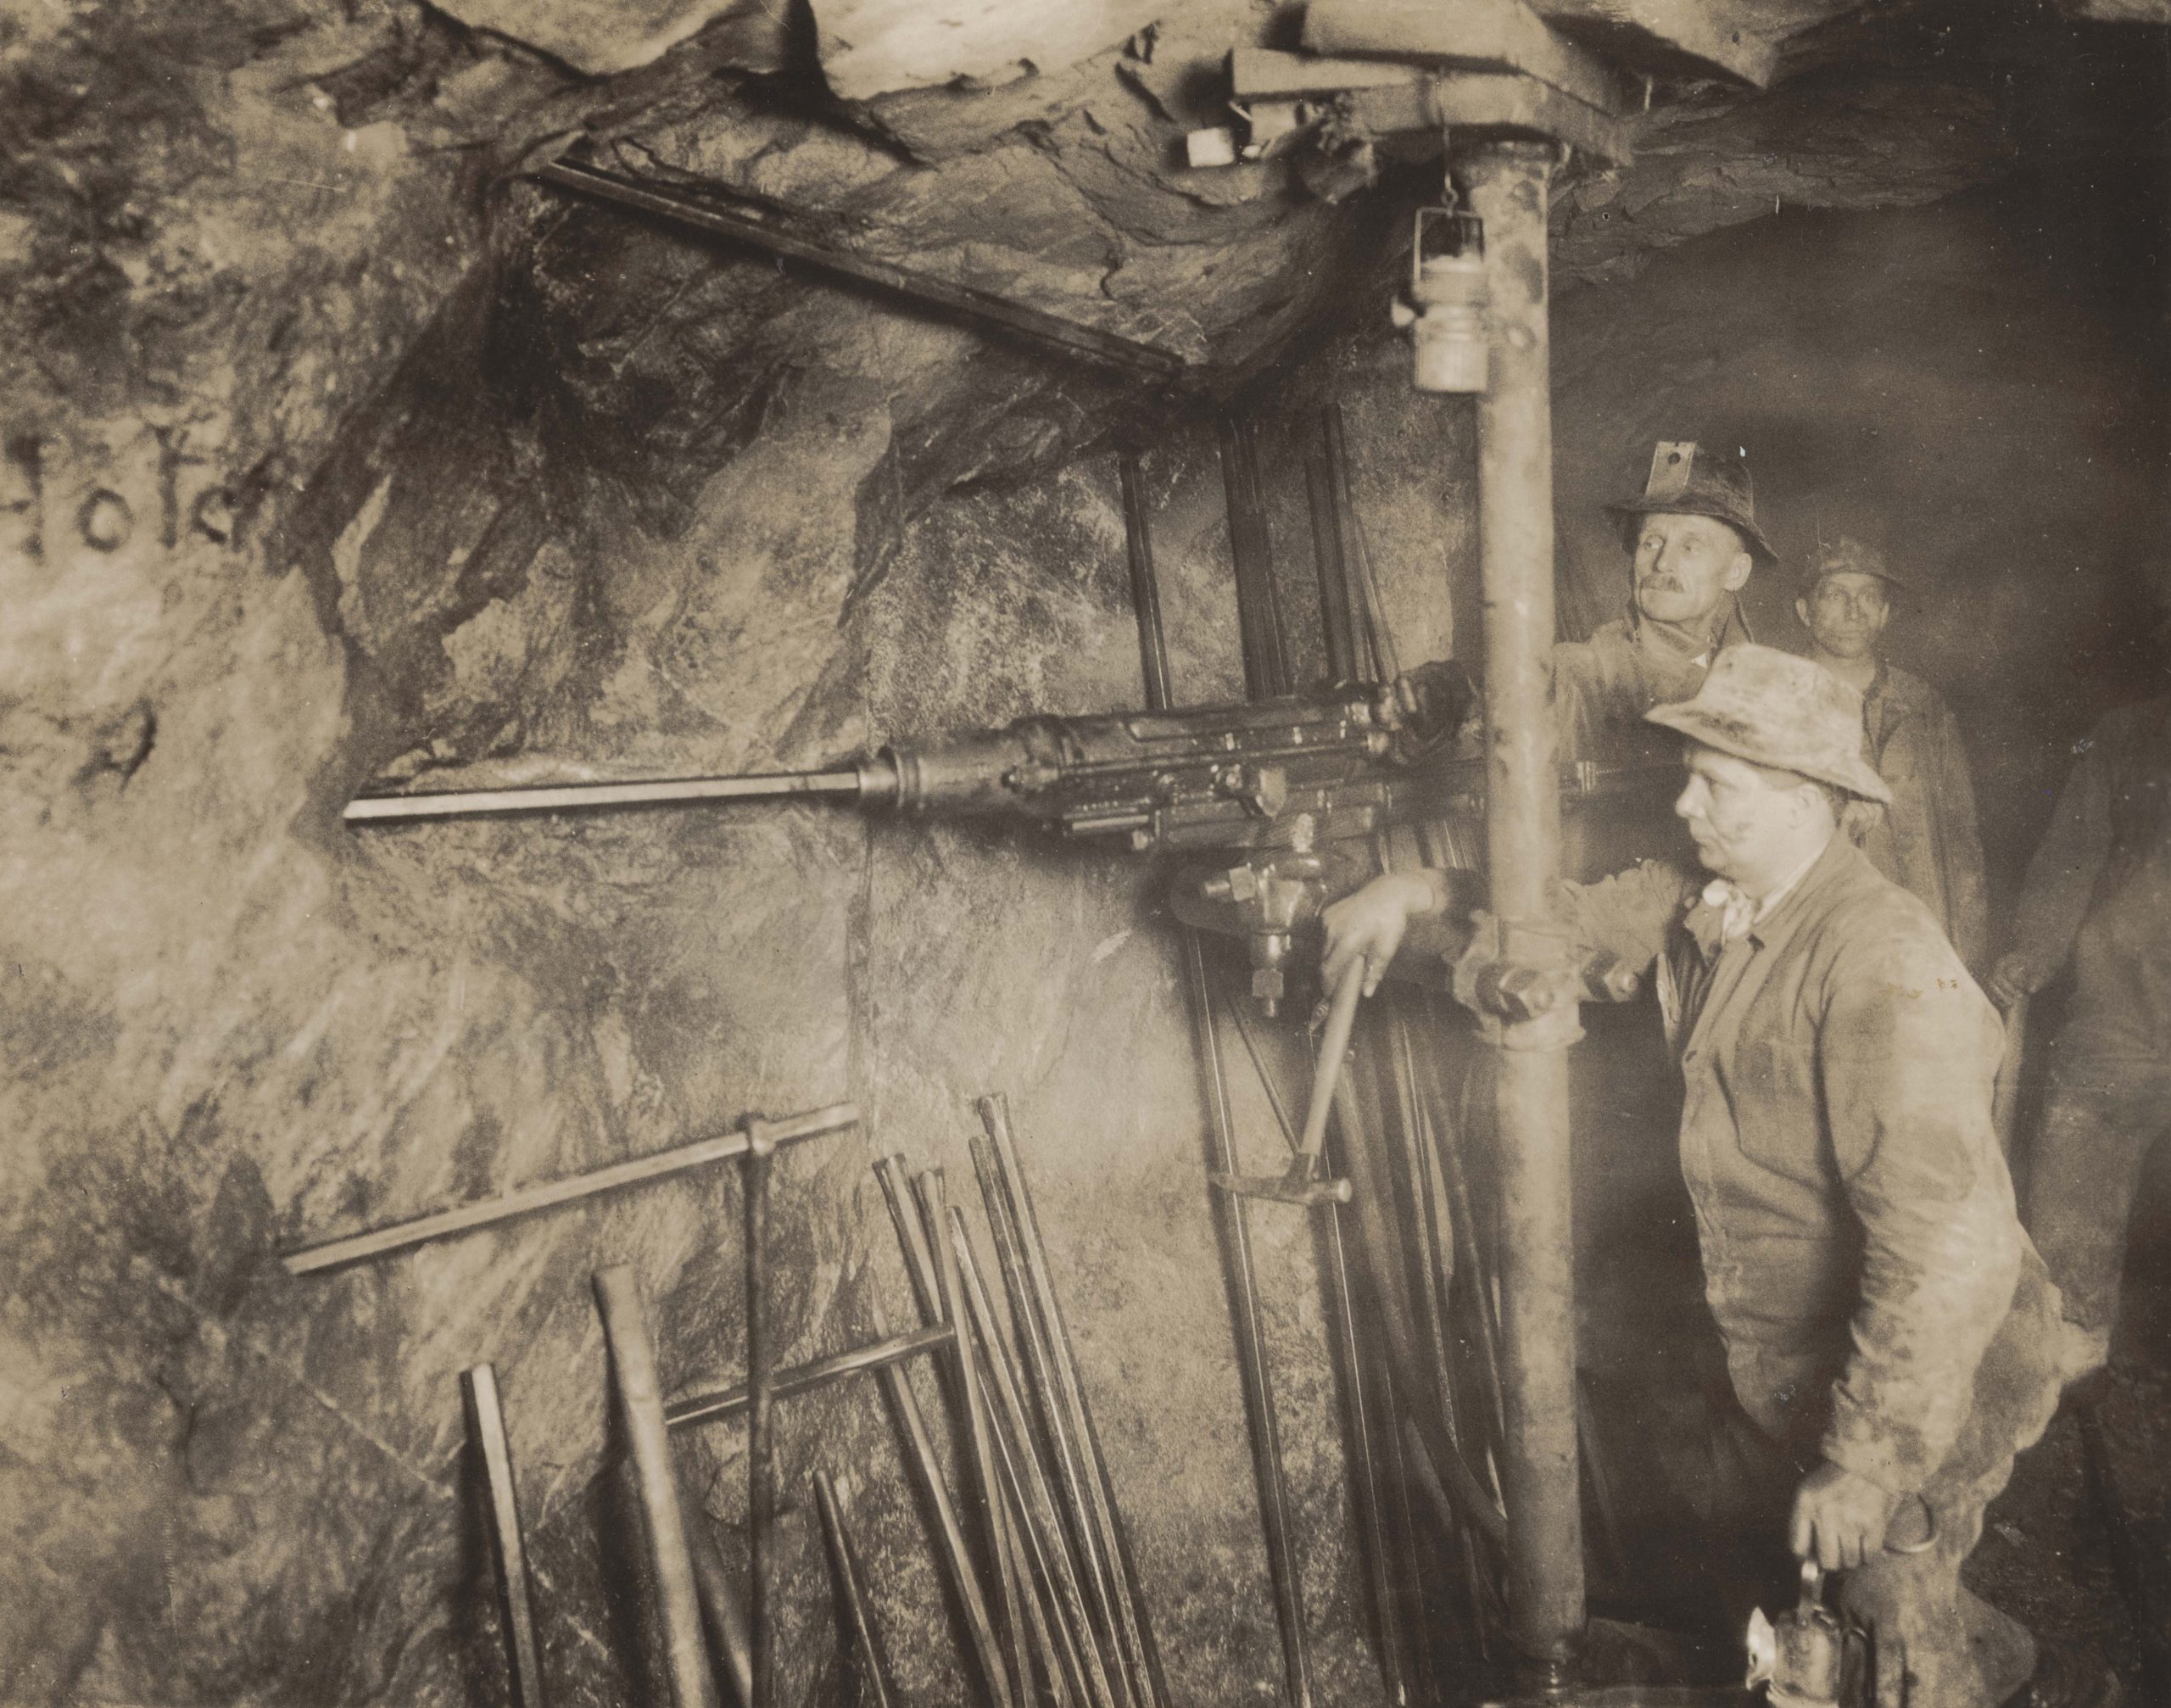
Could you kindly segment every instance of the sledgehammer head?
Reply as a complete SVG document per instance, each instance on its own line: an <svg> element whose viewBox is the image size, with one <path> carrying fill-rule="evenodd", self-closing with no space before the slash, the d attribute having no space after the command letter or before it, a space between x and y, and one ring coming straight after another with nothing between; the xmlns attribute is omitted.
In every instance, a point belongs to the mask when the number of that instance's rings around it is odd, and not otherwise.
<svg viewBox="0 0 2171 1708"><path fill-rule="evenodd" d="M1213 1186L1234 1196L1266 1199L1310 1208L1323 1203L1348 1204L1353 1194L1349 1180L1314 1176L1301 1161L1281 1175L1248 1176L1217 1173L1208 1175Z"/></svg>

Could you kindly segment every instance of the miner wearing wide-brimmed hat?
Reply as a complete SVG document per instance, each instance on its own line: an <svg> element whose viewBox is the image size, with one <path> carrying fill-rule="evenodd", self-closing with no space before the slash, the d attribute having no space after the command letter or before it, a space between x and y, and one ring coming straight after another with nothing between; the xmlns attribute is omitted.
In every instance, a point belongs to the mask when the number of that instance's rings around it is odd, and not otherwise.
<svg viewBox="0 0 2171 1708"><path fill-rule="evenodd" d="M1846 1571L1842 1600L1878 1638L1880 1667L1904 1663L1911 1708L1995 1708L2029 1681L2034 1650L2026 1630L1966 1590L1958 1575L2017 1453L2040 1436L2057 1404L2057 1292L2020 1225L1990 1113L2002 1037L1998 1017L1921 901L1881 874L1838 828L1848 800L1889 802L1891 789L1864 757L1860 695L1814 663L1766 647L1727 650L1692 699L1653 710L1649 721L1685 736L1687 783L1677 803L1708 877L1649 865L1589 887L1568 886L1579 935L1639 964L1655 960L1667 1037L1683 1070L1680 1158L1697 1220L1707 1295L1726 1352L1733 1406L1727 1455L1768 1499L1772 1542Z"/></svg>
<svg viewBox="0 0 2171 1708"><path fill-rule="evenodd" d="M1886 659L1883 641L1895 609L1907 596L1906 583L1879 548L1860 539L1845 536L1817 544L1805 566L1794 610L1811 637L1810 657L1863 695L1868 757L1893 792L1889 808L1867 823L1861 846L1878 868L1920 897L1939 918L1962 959L1979 978L1988 972L1988 900L1976 805L1967 756L1956 719L1934 686Z"/></svg>
<svg viewBox="0 0 2171 1708"><path fill-rule="evenodd" d="M2058 1293L2021 1225L1990 1115L2001 1025L1928 908L1872 865L1839 827L1850 801L1889 802L1890 789L1865 758L1860 695L1807 659L1744 644L1720 651L1693 697L1652 710L1649 723L1683 738L1686 780L1675 803L1703 871L1652 861L1592 885L1563 885L1560 905L1581 946L1655 969L1666 1041L1681 1069L1679 1158L1697 1228L1706 1298L1723 1348L1725 1377L1706 1404L1708 1466L1687 1483L1716 1555L1770 1561L1780 1591L1789 1553L1844 1571L1843 1604L1873 1633L1883 1684L1874 1699L1921 1708L1996 1708L2028 1682L2035 1661L2029 1633L1962 1586L1959 1573L2018 1451L2038 1437L2057 1406Z"/></svg>

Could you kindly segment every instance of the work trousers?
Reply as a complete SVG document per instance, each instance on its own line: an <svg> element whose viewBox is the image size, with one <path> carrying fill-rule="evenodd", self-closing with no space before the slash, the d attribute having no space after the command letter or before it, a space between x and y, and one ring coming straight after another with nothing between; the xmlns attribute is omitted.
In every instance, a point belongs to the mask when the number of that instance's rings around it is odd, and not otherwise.
<svg viewBox="0 0 2171 1708"><path fill-rule="evenodd" d="M2064 1296L2064 1318L2086 1337L2087 1354L2073 1369L2105 1361L2116 1321L2131 1209L2141 1172L2151 1148L2171 1127L2171 1061L2102 1047L2069 1027L2057 1041L2041 1127L2030 1164L2025 1219L2034 1242Z"/></svg>
<svg viewBox="0 0 2171 1708"><path fill-rule="evenodd" d="M1977 1373L1973 1408L1947 1460L1921 1492L1934 1527L1931 1547L1919 1554L1884 1553L1835 1580L1839 1608L1871 1635L1878 1708L1999 1708L2031 1677L2036 1647L2027 1629L1962 1584L1961 1568L1981 1538L1987 1504L2006 1486L2017 1452L2038 1440L2055 1409L2058 1388L2051 1366L2058 1316L2057 1292L2032 1254L2025 1261L2014 1308L2029 1319L1995 1338ZM1780 1441L1761 1429L1727 1391L1707 1393L1708 1454L1693 1497L1714 1543L1707 1559L1731 1579L1719 1594L1731 1618L1744 1586L1750 1586L1768 1611L1791 1604L1786 1529L1800 1477L1817 1460L1813 1441ZM1895 1518L1903 1535L1920 1524L1910 1500Z"/></svg>

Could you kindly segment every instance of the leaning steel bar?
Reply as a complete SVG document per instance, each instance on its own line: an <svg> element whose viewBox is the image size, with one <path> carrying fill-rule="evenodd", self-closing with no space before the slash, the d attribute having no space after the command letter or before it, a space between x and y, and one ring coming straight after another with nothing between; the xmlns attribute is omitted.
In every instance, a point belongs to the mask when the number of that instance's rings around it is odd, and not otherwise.
<svg viewBox="0 0 2171 1708"><path fill-rule="evenodd" d="M1013 1708L1013 1698L985 1600L960 1523L915 1393L903 1368L893 1364L879 1368L877 1378L896 1415L907 1447L906 1457L931 1516L941 1563L964 1621L972 1654L990 1700L1000 1708ZM886 1337L888 1333L877 1297L868 1293L868 1310L876 1332Z"/></svg>
<svg viewBox="0 0 2171 1708"><path fill-rule="evenodd" d="M1103 362L1150 378L1171 379L1186 370L1187 360L1177 351L1074 321L986 292L822 243L782 228L773 214L751 204L729 209L588 166L558 160L533 174L544 181L820 268L949 312L961 314L1027 336L1069 354Z"/></svg>
<svg viewBox="0 0 2171 1708"><path fill-rule="evenodd" d="M1255 429L1251 422L1231 414L1223 416L1218 428L1232 565L1238 595L1240 632L1247 698L1259 701L1289 692L1289 670L1273 574L1270 532L1259 484Z"/></svg>
<svg viewBox="0 0 2171 1708"><path fill-rule="evenodd" d="M1104 1644L1108 1674L1125 1704L1144 1700L1120 1637L1115 1582L1102 1539L1094 1525L1085 1485L1084 1451L1060 1397L1046 1336L1032 1303L1031 1289L992 1144L975 1138L970 1147L981 1186L988 1224L1028 1379L1041 1421L1067 1525L1078 1552L1083 1582L1091 1599L1097 1638Z"/></svg>
<svg viewBox="0 0 2171 1708"><path fill-rule="evenodd" d="M994 1588L995 1616L997 1632L1012 1638L1014 1659L1023 1659L1017 1649L1018 1592L1005 1534L1001 1494L995 1471L989 1423L978 1378L954 1250L946 1235L947 1206L945 1170L935 1165L921 1171L915 1181L924 1234L933 1249L941 1320L954 1330L957 1399L974 1487L981 1510L983 1542ZM1029 1701L1033 1686L1029 1672L1013 1680L1019 1701Z"/></svg>
<svg viewBox="0 0 2171 1708"><path fill-rule="evenodd" d="M996 1404L995 1437L1004 1448L1015 1484L1013 1493L1024 1540L1058 1605L1058 1628L1067 1638L1067 1660L1077 1669L1079 1693L1096 1705L1113 1703L1114 1694L1093 1637L1075 1567L1063 1538L1055 1494L1033 1445L1033 1437L1013 1352L1005 1343L959 1208L952 1208L951 1230L969 1315L988 1361Z"/></svg>
<svg viewBox="0 0 2171 1708"><path fill-rule="evenodd" d="M495 1582L509 1663L513 1708L543 1708L544 1699L532 1598L506 1430L493 1366L486 1362L462 1372L462 1390L472 1435L482 1459L489 1505Z"/></svg>
<svg viewBox="0 0 2171 1708"><path fill-rule="evenodd" d="M611 1359L617 1409L635 1471L663 1631L670 1689L675 1708L716 1708L714 1681L702 1641L699 1597L662 1411L654 1351L639 1286L631 1268L621 1264L596 1272L593 1280Z"/></svg>
<svg viewBox="0 0 2171 1708"><path fill-rule="evenodd" d="M745 1128L584 1174L523 1189L482 1202L302 1248L284 1254L281 1259L289 1275L300 1275L323 1271L433 1240L463 1234L611 1190L643 1183L745 1154L749 1142ZM779 1146L816 1136L858 1122L857 1105L841 1103L767 1124L770 1136Z"/></svg>
<svg viewBox="0 0 2171 1708"><path fill-rule="evenodd" d="M1264 1321L1245 1201L1236 1194L1212 1192L1224 1250L1224 1263L1271 1586L1284 1659L1286 1691L1292 1708L1309 1708L1312 1700L1308 1641L1303 1622L1298 1569L1264 1341ZM1186 997L1207 1091L1209 1173L1233 1175L1236 1166L1233 1119L1202 941L1196 929L1180 933ZM1144 564L1147 577L1135 590L1148 706L1163 709L1172 690L1150 551L1133 547L1133 562ZM1143 507L1125 513L1128 533L1142 539L1147 532ZM1247 678L1271 670L1262 645L1258 661L1246 655Z"/></svg>
<svg viewBox="0 0 2171 1708"><path fill-rule="evenodd" d="M1366 1365L1353 1299L1341 1205L1329 1201L1314 1215L1325 1246L1328 1322L1344 1364L1345 1416L1356 1515L1365 1542L1365 1565L1376 1627L1378 1660L1386 1702L1394 1705L1407 1700L1400 1623L1387 1555L1381 1492L1374 1436L1377 1394L1367 1393ZM1348 1019L1341 1018L1342 997L1337 991L1335 1016L1330 1017L1314 1080L1330 1081L1324 1097L1315 1083L1313 1099L1322 1128L1332 1100L1332 1086L1348 1078L1340 1058L1348 1042ZM1358 1136L1343 1132L1345 1150ZM1354 997L1349 1000L1349 1016L1354 1018Z"/></svg>
<svg viewBox="0 0 2171 1708"><path fill-rule="evenodd" d="M826 1470L817 1469L813 1478L821 1522L832 1568L850 1621L853 1642L863 1661L862 1676L873 1708L889 1708L893 1699L869 1610L859 1562L845 1525L833 1482Z"/></svg>
<svg viewBox="0 0 2171 1708"><path fill-rule="evenodd" d="M940 1320L939 1281L926 1231L912 1206L912 1191L906 1177L904 1156L892 1152L878 1161L874 1169L901 1247L909 1281L924 1320ZM996 1415L992 1415L996 1426L991 1432L1013 1504L1024 1513L1023 1481ZM992 1376L1001 1379L1007 1349L991 1339L985 1319L975 1317L975 1326ZM1082 1689L1082 1672L1073 1634L1058 1621L1058 1630L1063 1638L1064 1664L1072 1671L1072 1683ZM1025 1584L1022 1595L1046 1655L1048 1635L1041 1627L1030 1583L1013 1568L1013 1578ZM976 1270L969 1242L961 1242L957 1250L961 1276L969 1292ZM1033 1569L1046 1573L1040 1538L1029 1532L1023 1539L1034 1555ZM1021 1454L1037 1474L1041 1469L1026 1436ZM962 1226L962 1213L953 1205L950 1212L953 1225Z"/></svg>
<svg viewBox="0 0 2171 1708"><path fill-rule="evenodd" d="M1309 509L1314 541L1314 574L1331 679L1349 680L1359 673L1356 637L1351 624L1352 608L1340 494L1329 454L1326 422L1322 416L1316 432L1307 438L1304 452Z"/></svg>
<svg viewBox="0 0 2171 1708"><path fill-rule="evenodd" d="M1134 606L1140 637L1141 673L1148 707L1161 709L1173 704L1169 666L1139 458L1127 449L1119 455L1119 479L1126 525L1127 555Z"/></svg>
<svg viewBox="0 0 2171 1708"><path fill-rule="evenodd" d="M999 1096L978 1099L977 1106L994 1149L1000 1180L1024 1258L1033 1303L1046 1336L1061 1401L1069 1414L1081 1455L1089 1512L1104 1549L1125 1654L1135 1683L1147 1703L1165 1700L1132 1560L1129 1559L1119 1513L1078 1370L1073 1344L1054 1289L1035 1208L1023 1173L1008 1120L1007 1100Z"/></svg>
<svg viewBox="0 0 2171 1708"><path fill-rule="evenodd" d="M743 1705L751 1701L751 1639L745 1601L726 1566L714 1523L700 1502L700 1492L682 1465L679 1468L680 1506L687 1517L684 1527L698 1599L712 1646L731 1683L734 1701Z"/></svg>

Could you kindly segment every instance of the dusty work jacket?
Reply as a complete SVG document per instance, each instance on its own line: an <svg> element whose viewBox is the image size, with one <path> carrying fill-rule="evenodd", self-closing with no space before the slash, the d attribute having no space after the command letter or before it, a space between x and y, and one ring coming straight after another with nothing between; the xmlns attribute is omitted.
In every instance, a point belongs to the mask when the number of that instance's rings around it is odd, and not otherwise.
<svg viewBox="0 0 2171 1708"><path fill-rule="evenodd" d="M1867 757L1893 791L1892 804L1864 836L1863 849L1878 869L1924 901L1972 972L1984 972L1988 951L1988 906L1984 859L1967 757L1956 721L1941 695L1920 677L1883 662L1864 699Z"/></svg>
<svg viewBox="0 0 2171 1708"><path fill-rule="evenodd" d="M1679 735L1643 720L1654 706L1688 700L1699 688L1718 648L1748 634L1732 600L1714 622L1694 629L1650 621L1636 611L1602 626L1587 641L1559 643L1553 652L1554 712L1562 759L1649 767L1649 775L1593 808L1568 816L1563 868L1571 875L1593 877L1617 869L1632 860L1662 857L1691 862L1694 853L1671 807L1682 786Z"/></svg>
<svg viewBox="0 0 2171 1708"><path fill-rule="evenodd" d="M2012 1188L1991 1126L1991 1087L2001 1047L2000 1022L1922 903L1878 874L1846 838L1836 834L1794 890L1744 936L1722 944L1719 909L1698 899L1706 879L1655 862L1590 886L1567 885L1566 906L1585 941L1643 966L1656 957L1661 1006L1684 1080L1679 1157L1698 1224L1707 1297L1723 1336L1733 1384L1744 1407L1763 1428L1902 1494L1919 1490L1945 1461L1973 1405L1973 1380L1994 1337L2040 1335L2041 1312L2016 1310L2016 1288L2051 1286L2017 1218Z"/></svg>
<svg viewBox="0 0 2171 1708"><path fill-rule="evenodd" d="M1699 688L1714 652L1733 639L1749 638L1735 603L1730 598L1715 625L1699 631L1651 621L1635 610L1599 628L1586 642L1560 642L1553 650L1553 673L1555 714L1563 757L1618 761L1652 752L1670 756L1678 751L1679 737L1642 720L1654 706L1687 700Z"/></svg>
<svg viewBox="0 0 2171 1708"><path fill-rule="evenodd" d="M2040 980L2056 972L2072 952L2076 980L2059 1047L2069 1056L2114 1060L2124 1057L2160 1061L2171 1055L2171 697L2112 712L2079 747L2079 756L2026 879L2013 946Z"/></svg>

